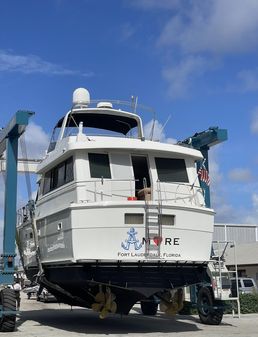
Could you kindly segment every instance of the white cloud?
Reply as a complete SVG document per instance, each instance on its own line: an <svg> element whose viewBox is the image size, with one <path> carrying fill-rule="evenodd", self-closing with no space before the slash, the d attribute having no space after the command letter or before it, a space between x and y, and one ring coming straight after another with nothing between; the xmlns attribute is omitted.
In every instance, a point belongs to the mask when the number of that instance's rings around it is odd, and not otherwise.
<svg viewBox="0 0 258 337"><path fill-rule="evenodd" d="M258 194L253 193L252 198L252 204L250 207L242 206L244 207L235 206L230 202L229 198L230 194L228 192L229 185L228 184L225 177L221 171L220 158L220 153L221 145L218 145L209 152L209 163L211 183L210 189L211 193L211 204L214 209L216 213L215 218L215 222L226 223L257 223L258 215ZM249 191L251 187L247 183L251 181L252 177L251 173L247 170L241 169L236 169L231 171L232 178L236 181L246 182L245 188ZM242 197L246 197L244 195L245 191L242 186L240 192ZM257 189L252 182L252 189ZM237 190L236 193L239 193Z"/></svg>
<svg viewBox="0 0 258 337"><path fill-rule="evenodd" d="M253 206L256 210L257 208L257 213L258 211L258 194L257 193L253 193L252 198Z"/></svg>
<svg viewBox="0 0 258 337"><path fill-rule="evenodd" d="M258 195L257 193L253 193L252 196L252 211L247 214L245 221L247 223L252 223L257 224L258 214Z"/></svg>
<svg viewBox="0 0 258 337"><path fill-rule="evenodd" d="M171 144L176 144L177 142L178 141L174 138L166 138L165 142Z"/></svg>
<svg viewBox="0 0 258 337"><path fill-rule="evenodd" d="M19 154L19 158L32 159L39 159L43 158L48 147L49 141L49 136L43 131L42 127L32 122L27 127L25 133L21 137L25 138L25 141L26 153L20 149ZM4 205L4 190L5 186L4 177L4 171L0 175L0 208L3 209ZM17 196L17 202L18 206L25 202L19 193Z"/></svg>
<svg viewBox="0 0 258 337"><path fill-rule="evenodd" d="M220 153L220 145L216 146L216 147L209 151L209 172L211 183L210 189L211 197L211 205L214 209L216 213L215 218L215 222L240 222L235 217L235 213L232 205L228 201L224 183L224 177L221 171L220 166L220 159L219 161Z"/></svg>
<svg viewBox="0 0 258 337"><path fill-rule="evenodd" d="M43 131L42 127L32 122L27 127L25 133L21 137L25 138L25 143L27 155L27 159L41 159L45 155L45 151L47 150L49 142L49 136ZM0 173L0 208L3 209L4 205L4 173ZM18 189L17 200L17 204L18 208L25 204L25 198L20 194ZM0 217L0 243L1 241L1 232L3 224L3 221ZM20 150L19 158L23 158L24 153ZM18 177L19 181L21 180L21 177ZM32 193L35 195L35 192ZM26 187L29 188L29 186Z"/></svg>
<svg viewBox="0 0 258 337"><path fill-rule="evenodd" d="M219 145L215 148L214 148L210 151L209 152L209 171L212 181L212 187L217 187L222 183L223 177L223 176L220 169L219 156L220 147Z"/></svg>
<svg viewBox="0 0 258 337"><path fill-rule="evenodd" d="M129 5L139 9L151 12L155 12L159 11L165 13L158 22L160 30L156 40L156 45L163 61L163 77L168 83L168 95L173 99L182 98L187 97L193 84L197 82L198 78L204 74L210 71L219 64L222 66L226 56L252 52L257 49L258 33L258 0L194 0L165 0L161 1L153 0L136 0L134 1L126 1ZM252 70L242 70L237 75L238 80L240 81L239 85L233 84L228 85L228 91L240 91L242 92L258 90L258 69ZM128 34L131 34L130 29Z"/></svg>
<svg viewBox="0 0 258 337"><path fill-rule="evenodd" d="M257 107L253 109L252 114L251 127L251 131L256 134L257 132L258 134L258 107Z"/></svg>
<svg viewBox="0 0 258 337"><path fill-rule="evenodd" d="M162 73L163 77L168 83L168 94L170 98L175 99L188 97L192 87L203 74L209 72L219 65L223 65L224 57L229 54L249 53L257 48L258 34L258 0L205 0L173 0L137 0L135 1L127 1L128 5L142 10L153 12L161 11L167 14L162 17L164 21L159 21L160 32L156 40L156 45L160 53L164 63ZM251 91L258 90L258 70L243 70L236 75L241 84L236 88L236 84L227 86L229 91ZM125 36L132 36L135 32L132 27L128 26L125 30Z"/></svg>
<svg viewBox="0 0 258 337"><path fill-rule="evenodd" d="M205 71L211 67L211 64L204 58L200 56L190 56L185 58L178 64L173 66L169 66L163 69L163 77L167 80L168 84L168 95L173 99L177 98L181 98L185 97L189 95L189 90L193 83L194 79L202 75Z"/></svg>
<svg viewBox="0 0 258 337"><path fill-rule="evenodd" d="M253 68L255 69L244 69L240 71L236 74L236 78L234 82L230 83L226 88L228 92L237 92L244 93L249 92L258 91L258 68Z"/></svg>
<svg viewBox="0 0 258 337"><path fill-rule="evenodd" d="M250 170L248 169L239 168L235 168L229 172L229 178L234 181L239 182L248 182L252 180L252 174Z"/></svg>
<svg viewBox="0 0 258 337"><path fill-rule="evenodd" d="M127 2L129 3L127 4L146 10L153 10L162 9L160 10L166 9L164 10L170 9L174 9L179 7L180 5L180 1L183 1L181 0L162 0L156 1L158 0L131 0Z"/></svg>
<svg viewBox="0 0 258 337"><path fill-rule="evenodd" d="M126 23L122 25L121 30L121 41L125 41L129 39L133 36L134 36L137 30L137 28L131 24L130 23Z"/></svg>
<svg viewBox="0 0 258 337"><path fill-rule="evenodd" d="M155 142L156 139L157 141L169 143L174 144L178 141L177 140L172 138L167 138L165 133L165 129L161 123L157 120L155 121L154 128L153 127L153 119L146 124L144 126L144 134L146 139L150 139L152 134L153 134L152 138Z"/></svg>
<svg viewBox="0 0 258 337"><path fill-rule="evenodd" d="M238 78L239 82L238 86L240 91L244 92L253 91L257 91L258 89L258 70L257 68L255 69L251 69L239 71L237 75L237 80Z"/></svg>
<svg viewBox="0 0 258 337"><path fill-rule="evenodd" d="M258 39L258 2L255 0L216 0L202 1L191 1L181 2L181 10L177 15L173 15L167 23L162 31L158 41L159 46L168 46L177 45L184 53L197 53L210 52L214 54L222 54L240 52L248 52L256 48L256 42Z"/></svg>
<svg viewBox="0 0 258 337"><path fill-rule="evenodd" d="M25 133L21 136L24 137L27 155L27 158L32 159L41 159L45 154L49 144L49 137L47 133L42 129L42 127L32 122L27 126ZM19 157L23 157L23 152L22 150L19 156Z"/></svg>
<svg viewBox="0 0 258 337"><path fill-rule="evenodd" d="M94 76L92 72L86 73L82 73L76 70L68 69L59 65L42 60L41 58L35 55L15 55L9 52L10 51L0 50L0 72L17 72L25 74L31 74L36 73L50 75L78 75L88 77Z"/></svg>

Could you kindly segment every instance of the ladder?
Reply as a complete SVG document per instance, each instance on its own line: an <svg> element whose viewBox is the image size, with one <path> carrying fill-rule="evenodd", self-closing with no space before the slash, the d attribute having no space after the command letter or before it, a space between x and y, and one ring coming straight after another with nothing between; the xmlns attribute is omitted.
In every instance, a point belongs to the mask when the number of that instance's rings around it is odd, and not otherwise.
<svg viewBox="0 0 258 337"><path fill-rule="evenodd" d="M208 265L207 271L210 278L213 284L214 297L216 300L229 301L237 301L237 314L240 319L240 305L238 285L238 276L236 256L236 243L233 241L212 241L212 249L211 260ZM234 248L234 260L235 270L228 270L225 263L225 254L228 247ZM236 295L232 294L231 284L230 279L235 277L236 283ZM232 313L233 317L235 314L233 308Z"/></svg>
<svg viewBox="0 0 258 337"><path fill-rule="evenodd" d="M158 204L153 205L147 196L147 192L146 193L144 198L145 202L145 235L146 239L145 250L146 257L151 258L160 258L160 250L162 239L162 205L160 192L160 188L158 186L158 191L159 195L158 200ZM147 186L147 182L145 178L143 180L144 191L147 191Z"/></svg>

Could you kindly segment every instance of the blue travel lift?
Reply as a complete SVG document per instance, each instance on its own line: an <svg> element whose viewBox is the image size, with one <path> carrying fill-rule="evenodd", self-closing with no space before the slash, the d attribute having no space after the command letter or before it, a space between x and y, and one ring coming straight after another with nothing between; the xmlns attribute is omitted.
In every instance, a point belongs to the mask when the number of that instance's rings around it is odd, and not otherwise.
<svg viewBox="0 0 258 337"><path fill-rule="evenodd" d="M192 306L197 306L198 313L202 323L206 324L215 325L220 324L222 319L224 310L222 301L216 300L212 286L212 281L210 277L207 272L207 281L201 284L190 286L190 297ZM188 146L198 150L202 153L204 160L202 163L200 162L197 163L197 173L203 163L205 163L205 167L209 173L209 161L208 152L211 147L227 140L228 139L227 130L216 127L211 127L203 132L196 133L192 136L187 138L179 143L182 145ZM200 180L200 185L204 193L205 203L206 207L211 208L210 195L210 190L209 186L204 182ZM212 258L212 248L211 246L211 260ZM219 262L214 261L215 264Z"/></svg>
<svg viewBox="0 0 258 337"><path fill-rule="evenodd" d="M35 113L28 111L17 111L16 113L9 123L4 129L0 130L0 160L5 150L6 150L6 154L5 158L6 162L5 190L4 209L4 222L3 245L3 254L1 254L1 261L2 259L0 274L0 332L10 332L14 331L17 311L16 310L16 299L14 290L7 287L8 285L12 285L14 281L15 265L15 247L16 225L16 213L17 191L17 171L18 149L18 139L24 132L29 121L29 118Z"/></svg>
<svg viewBox="0 0 258 337"><path fill-rule="evenodd" d="M178 143L189 146L200 151L204 158L205 167L209 172L209 161L208 152L211 147L227 140L228 139L227 134L227 129L221 129L217 127L208 127L210 128L202 132L196 133L192 136ZM204 192L205 200L205 204L208 209L211 205L210 198L210 190L209 186L202 181L200 181L200 185ZM197 173L202 163L199 162L197 165Z"/></svg>

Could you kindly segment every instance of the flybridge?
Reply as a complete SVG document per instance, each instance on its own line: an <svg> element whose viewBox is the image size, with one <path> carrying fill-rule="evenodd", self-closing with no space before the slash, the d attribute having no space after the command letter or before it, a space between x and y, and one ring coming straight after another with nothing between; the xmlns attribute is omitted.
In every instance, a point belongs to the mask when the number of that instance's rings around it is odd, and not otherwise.
<svg viewBox="0 0 258 337"><path fill-rule="evenodd" d="M67 112L65 116L60 119L55 126L51 142L55 145L55 143L61 140L68 135L72 135L74 127L78 131L79 127L83 130L86 135L89 135L93 129L103 130L115 133L129 137L137 138L144 140L143 128L141 118L136 113L124 111L123 110L114 108L111 102L98 101L100 102L90 101L90 94L85 88L77 88L73 94L73 108ZM53 148L53 144L50 149L51 151Z"/></svg>
<svg viewBox="0 0 258 337"><path fill-rule="evenodd" d="M143 132L141 126L141 121L139 116L131 113L113 109L107 109L102 107L100 108L96 108L74 109L68 112L66 116L58 121L56 127L61 127L62 131L68 127L78 127L80 123L83 123L83 126L91 128L97 128L117 132L122 134L127 135L129 131L136 127L140 128L138 132L139 139L143 137Z"/></svg>

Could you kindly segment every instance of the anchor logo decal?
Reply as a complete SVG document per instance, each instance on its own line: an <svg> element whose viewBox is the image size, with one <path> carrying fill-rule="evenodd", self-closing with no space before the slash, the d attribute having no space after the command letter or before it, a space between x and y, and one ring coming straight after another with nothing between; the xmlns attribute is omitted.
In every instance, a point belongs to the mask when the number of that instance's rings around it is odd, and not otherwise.
<svg viewBox="0 0 258 337"><path fill-rule="evenodd" d="M139 243L139 241L136 237L137 233L138 234L135 229L135 228L132 227L127 233L129 235L127 240L125 240L125 245L122 241L121 245L124 250L129 250L130 246L133 245L135 250L138 250L142 248L142 243Z"/></svg>

